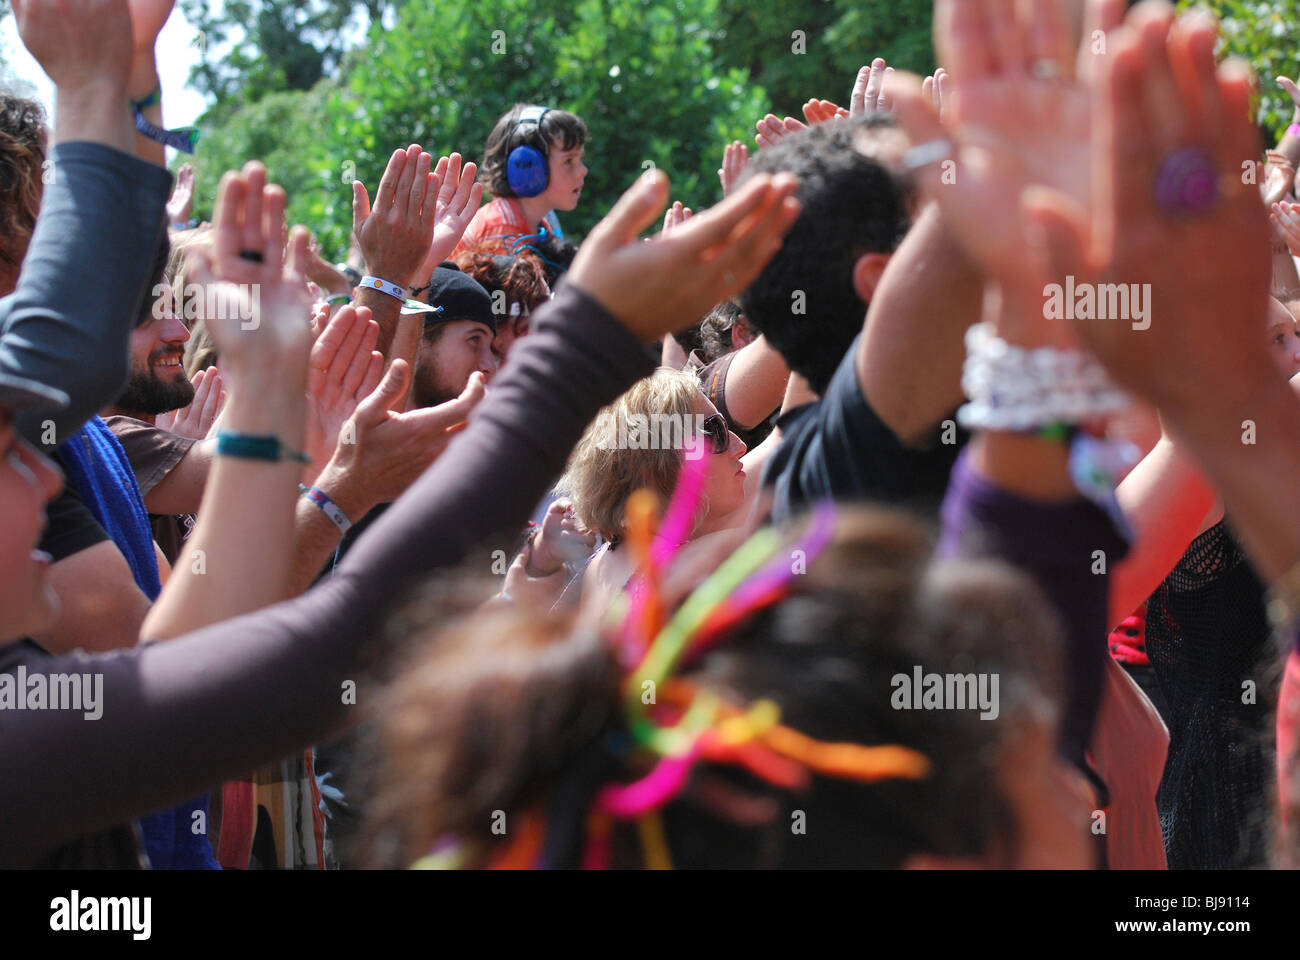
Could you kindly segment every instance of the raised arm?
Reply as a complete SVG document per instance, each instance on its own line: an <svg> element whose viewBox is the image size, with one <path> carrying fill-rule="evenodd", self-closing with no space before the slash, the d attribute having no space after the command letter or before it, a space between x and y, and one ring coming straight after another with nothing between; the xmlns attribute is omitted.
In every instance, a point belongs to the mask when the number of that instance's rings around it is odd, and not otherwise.
<svg viewBox="0 0 1300 960"><path fill-rule="evenodd" d="M658 173L639 182L591 233L556 300L536 314L536 332L527 338L469 428L453 442L454 456L441 458L355 545L332 580L301 598L175 640L104 658L44 658L23 644L5 649L0 669L21 661L42 670L103 674L103 713L93 724L71 711L13 711L0 742L0 863L25 865L53 846L185 798L213 783L328 736L349 723L347 683L363 686L360 666L397 603L420 578L455 561L496 532L521 525L593 415L651 368L640 345L664 333L664 318L699 311L739 291L772 256L797 213L792 178L754 178L717 208L699 216L672 237L641 245L635 238L663 210L667 181Z"/></svg>
<svg viewBox="0 0 1300 960"><path fill-rule="evenodd" d="M72 400L66 411L49 416L22 415L17 422L24 437L51 450L118 394L128 374L127 339L141 309L164 230L164 208L172 181L166 169L130 156L136 145L125 93L134 49L126 0L104 3L76 0L58 6L30 1L14 4L20 35L56 85L57 109L50 161L53 169L16 291L0 303L0 369L63 390Z"/></svg>

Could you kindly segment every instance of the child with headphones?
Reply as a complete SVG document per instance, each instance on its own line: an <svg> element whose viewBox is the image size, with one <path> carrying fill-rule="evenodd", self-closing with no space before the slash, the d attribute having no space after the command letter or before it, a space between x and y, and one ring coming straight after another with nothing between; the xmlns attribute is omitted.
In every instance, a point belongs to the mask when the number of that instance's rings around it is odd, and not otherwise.
<svg viewBox="0 0 1300 960"><path fill-rule="evenodd" d="M464 249L488 241L499 240L507 249L522 237L535 237L544 232L563 237L554 211L573 211L579 200L587 169L582 160L588 130L580 117L563 110L517 104L497 121L486 143L485 155L479 170L479 179L494 198L479 209L452 256Z"/></svg>

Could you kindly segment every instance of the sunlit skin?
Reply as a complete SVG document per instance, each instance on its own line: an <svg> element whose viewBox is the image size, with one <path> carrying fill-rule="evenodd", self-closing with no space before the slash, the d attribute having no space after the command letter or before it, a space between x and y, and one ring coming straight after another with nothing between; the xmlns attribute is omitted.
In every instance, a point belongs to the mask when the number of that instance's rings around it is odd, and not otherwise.
<svg viewBox="0 0 1300 960"><path fill-rule="evenodd" d="M551 211L571 211L575 209L580 199L583 186L588 169L583 161L585 146L579 146L567 151L552 146L549 155L549 179L547 189L537 196L530 198L519 198L528 223L538 223Z"/></svg>
<svg viewBox="0 0 1300 960"><path fill-rule="evenodd" d="M1270 355L1280 374L1288 379L1300 372L1300 327L1290 312L1277 300L1270 298L1267 322L1268 326L1268 338Z"/></svg>
<svg viewBox="0 0 1300 960"><path fill-rule="evenodd" d="M464 389L473 373L480 370L489 381L498 369L498 361L492 350L494 336L490 327L476 321L456 320L441 324L444 328L436 342L431 342L427 337L421 339L417 355L413 386L414 405L423 408L431 407L458 397Z"/></svg>
<svg viewBox="0 0 1300 960"><path fill-rule="evenodd" d="M0 640L44 633L53 623L58 613L58 600L47 580L50 557L35 549L45 527L45 505L62 490L62 474L52 462L19 437L13 427L11 411L0 407Z"/></svg>
<svg viewBox="0 0 1300 960"><path fill-rule="evenodd" d="M745 497L744 485L746 474L740 461L747 449L745 443L732 431L728 431L729 445L725 453L718 455L709 454L704 486L704 493L709 506L708 514L696 533L702 535L735 525L737 511L744 505ZM698 418L707 418L718 413L717 409L701 391L694 397L694 411Z"/></svg>

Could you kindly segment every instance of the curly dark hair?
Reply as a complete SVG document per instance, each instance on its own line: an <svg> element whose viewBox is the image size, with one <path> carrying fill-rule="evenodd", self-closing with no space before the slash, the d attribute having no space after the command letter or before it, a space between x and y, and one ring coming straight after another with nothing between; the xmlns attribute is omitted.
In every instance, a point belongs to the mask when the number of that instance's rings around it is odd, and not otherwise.
<svg viewBox="0 0 1300 960"><path fill-rule="evenodd" d="M853 265L863 254L894 252L909 226L904 183L863 152L876 128L893 124L871 118L813 126L760 153L745 174L791 172L798 177L797 197L803 208L778 252L739 299L750 326L764 334L786 360L791 370L805 377L813 390L821 395L862 326L867 308L853 285Z"/></svg>
<svg viewBox="0 0 1300 960"><path fill-rule="evenodd" d="M519 125L519 117L528 104L516 104L513 108L501 117L494 126L486 142L484 157L479 169L478 179L494 197L516 197L509 185L507 177L507 161L511 152L517 147L524 145L532 146L548 156L553 145L562 150L573 150L587 142L587 127L577 115L558 109L551 109L544 115L540 124Z"/></svg>
<svg viewBox="0 0 1300 960"><path fill-rule="evenodd" d="M47 118L42 105L37 101L19 96L11 91L0 91L0 269L16 274L24 257L33 231L43 192L42 168L46 158L47 138Z"/></svg>

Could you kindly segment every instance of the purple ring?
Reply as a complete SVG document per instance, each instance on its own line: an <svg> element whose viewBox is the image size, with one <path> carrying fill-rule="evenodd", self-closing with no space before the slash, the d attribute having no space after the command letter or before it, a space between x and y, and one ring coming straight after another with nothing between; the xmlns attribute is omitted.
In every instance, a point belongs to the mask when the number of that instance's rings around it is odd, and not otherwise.
<svg viewBox="0 0 1300 960"><path fill-rule="evenodd" d="M1155 198L1158 205L1164 212L1172 216L1194 216L1206 213L1216 206L1220 196L1218 173L1212 158L1204 148L1194 146L1179 149L1169 154L1161 164L1155 183Z"/></svg>

